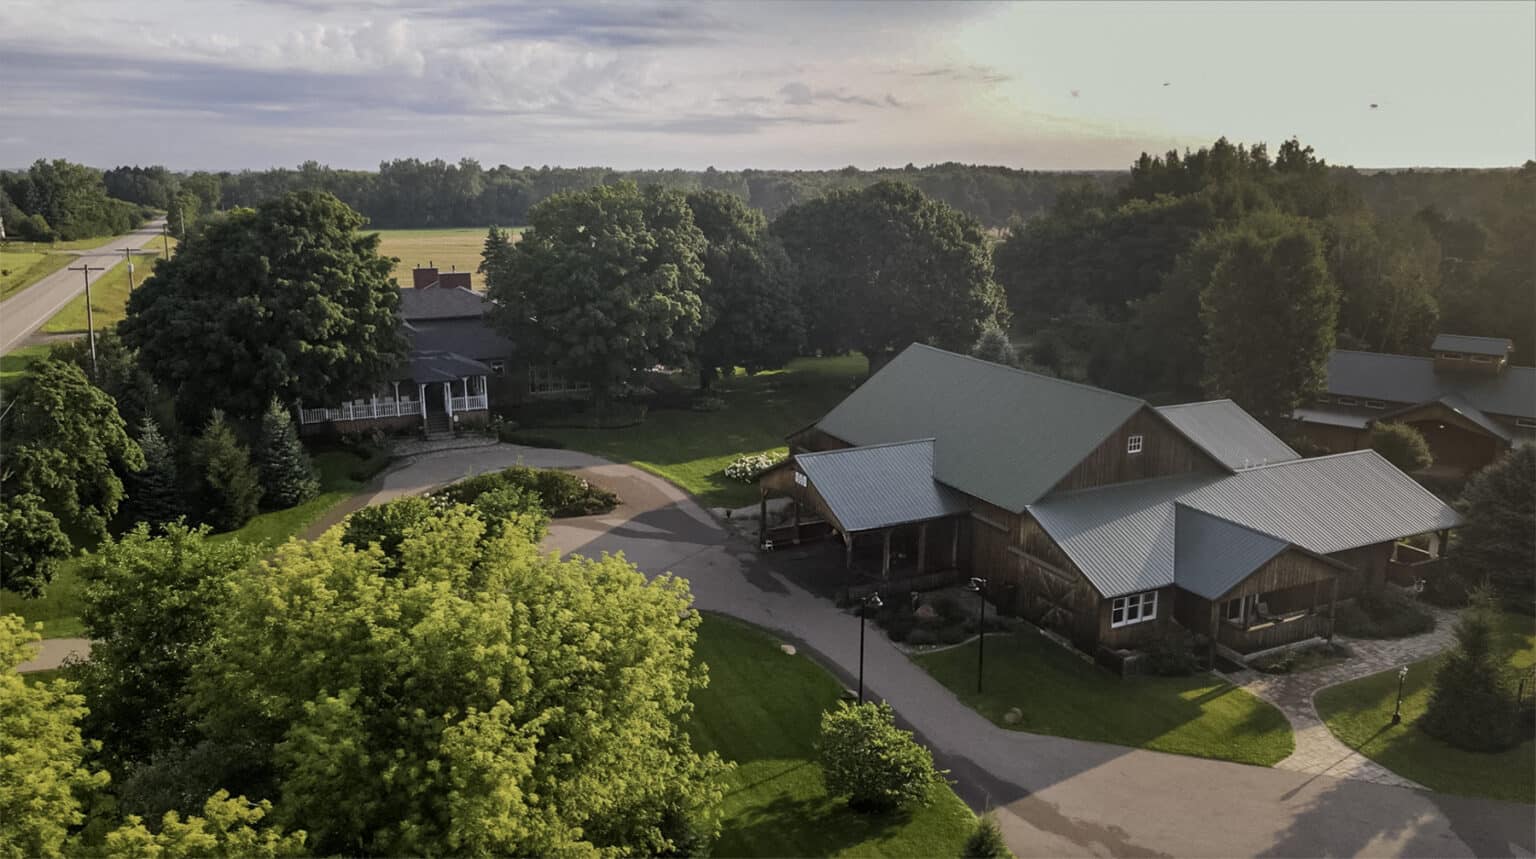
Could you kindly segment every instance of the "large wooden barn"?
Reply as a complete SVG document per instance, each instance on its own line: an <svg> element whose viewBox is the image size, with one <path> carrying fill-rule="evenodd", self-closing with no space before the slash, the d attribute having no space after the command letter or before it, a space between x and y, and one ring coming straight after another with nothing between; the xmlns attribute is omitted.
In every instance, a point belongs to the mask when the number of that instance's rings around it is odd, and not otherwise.
<svg viewBox="0 0 1536 859"><path fill-rule="evenodd" d="M1514 345L1507 339L1445 334L1435 337L1429 357L1340 350L1330 356L1325 393L1293 415L1309 438L1328 451L1346 451L1370 447L1370 427L1379 422L1403 422L1419 430L1426 439L1434 459L1431 473L1447 477L1460 477L1481 469L1515 445L1536 442L1536 368L1511 365L1507 359Z"/></svg>
<svg viewBox="0 0 1536 859"><path fill-rule="evenodd" d="M1215 649L1233 659L1331 633L1333 606L1392 572L1427 573L1458 514L1371 450L1305 460L1235 404L1227 400L1154 408L1142 400L913 344L820 420L791 437L791 458L761 478L766 539L789 539L820 522L843 542L849 565L858 551L875 559L865 574L874 582L943 571L985 577L993 601L1067 638L1084 651L1134 649L1173 622L1207 636ZM768 501L788 497L787 525L768 531ZM1421 534L1427 550L1398 543Z"/></svg>

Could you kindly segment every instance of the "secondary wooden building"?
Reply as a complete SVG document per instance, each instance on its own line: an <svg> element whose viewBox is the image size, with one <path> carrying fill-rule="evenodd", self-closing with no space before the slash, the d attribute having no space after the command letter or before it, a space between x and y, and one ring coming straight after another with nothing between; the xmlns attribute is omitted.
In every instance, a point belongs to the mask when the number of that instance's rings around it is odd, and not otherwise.
<svg viewBox="0 0 1536 859"><path fill-rule="evenodd" d="M1141 400L914 344L816 423L791 437L791 459L761 479L765 513L769 497L789 497L794 520L824 522L844 541L850 561L859 543L882 547L874 579L894 575L890 546L904 539L917 543L912 575L947 568L986 578L993 601L1063 635L1085 651L1135 649L1175 622L1206 637L1232 659L1330 633L1335 602L1389 576L1402 538L1444 532L1460 523L1456 513L1371 450L1305 460L1230 400L1154 408Z"/></svg>
<svg viewBox="0 0 1536 859"><path fill-rule="evenodd" d="M1536 442L1536 368L1509 365L1512 344L1508 339L1442 334L1435 338L1428 357L1339 350L1330 355L1326 391L1294 415L1304 433L1324 449L1337 452L1369 447L1370 428L1377 422L1403 422L1423 433L1434 458L1431 472L1450 477L1464 476L1484 467L1513 446Z"/></svg>

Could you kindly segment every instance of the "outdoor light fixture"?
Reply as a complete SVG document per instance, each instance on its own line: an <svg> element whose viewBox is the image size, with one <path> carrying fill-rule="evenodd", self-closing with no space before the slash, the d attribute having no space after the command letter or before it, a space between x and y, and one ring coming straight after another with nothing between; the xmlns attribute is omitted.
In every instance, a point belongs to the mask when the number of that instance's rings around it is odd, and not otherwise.
<svg viewBox="0 0 1536 859"><path fill-rule="evenodd" d="M1398 725L1401 721L1400 708L1404 681L1408 673L1408 669L1406 665L1398 671L1399 683L1396 702L1393 715L1391 721L1391 725Z"/></svg>
<svg viewBox="0 0 1536 859"><path fill-rule="evenodd" d="M985 595L988 579L980 577L971 577L967 588L978 594L980 605L980 614L978 624L978 664L977 687L978 694L983 691L984 648L986 599Z"/></svg>
<svg viewBox="0 0 1536 859"><path fill-rule="evenodd" d="M862 704L864 700L864 683L865 619L869 608L879 609L884 606L878 591L861 600L859 615L860 615L860 636L858 686L858 701Z"/></svg>

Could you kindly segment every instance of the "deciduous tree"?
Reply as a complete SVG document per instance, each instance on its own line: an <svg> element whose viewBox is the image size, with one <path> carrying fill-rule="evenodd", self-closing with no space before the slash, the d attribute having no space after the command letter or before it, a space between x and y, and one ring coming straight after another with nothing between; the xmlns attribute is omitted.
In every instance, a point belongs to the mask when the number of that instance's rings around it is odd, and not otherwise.
<svg viewBox="0 0 1536 859"><path fill-rule="evenodd" d="M377 254L378 235L358 232L364 219L327 193L296 192L265 203L255 210L239 210L209 220L129 298L128 316L119 327L125 342L138 350L140 363L182 407L187 425L198 425L214 407L238 419L254 421L274 397L283 403L339 401L374 383L403 358L405 346L395 315L399 295L390 277L391 261Z"/></svg>
<svg viewBox="0 0 1536 859"><path fill-rule="evenodd" d="M58 562L69 555L72 547L55 516L44 508L42 499L34 493L7 493L0 501L0 586L26 596L40 595L56 573Z"/></svg>
<svg viewBox="0 0 1536 859"><path fill-rule="evenodd" d="M1287 417L1320 389L1325 379L1327 358L1333 347L1338 296L1323 259L1321 243L1314 229L1302 218L1261 212L1220 235L1217 260L1201 296L1201 315L1205 330L1205 391L1211 397L1230 397L1261 420L1272 423Z"/></svg>
<svg viewBox="0 0 1536 859"><path fill-rule="evenodd" d="M1374 423L1369 434L1371 448L1398 468L1406 472L1415 472L1428 468L1433 462L1431 451L1422 434L1412 426L1398 422Z"/></svg>
<svg viewBox="0 0 1536 859"><path fill-rule="evenodd" d="M837 191L790 208L773 223L773 233L782 240L794 266L809 317L809 345L826 352L863 351L873 370L914 341L963 352L976 342L985 324L1006 315L1002 292L994 281L990 254L979 223L947 205L930 199L910 185L887 180L857 191Z"/></svg>
<svg viewBox="0 0 1536 859"><path fill-rule="evenodd" d="M485 525L467 509L453 505L406 531L392 567L379 549L348 546L336 529L313 543L294 541L280 548L260 575L238 578L205 658L194 672L194 708L210 740L252 751L282 791L274 799L274 817L310 832L317 850L340 853L554 855L571 853L666 854L675 848L685 821L712 820L719 760L695 754L688 739L689 692L705 679L691 659L698 622L685 583L665 575L650 581L622 558L557 560L512 528L496 540L481 540Z"/></svg>
<svg viewBox="0 0 1536 859"><path fill-rule="evenodd" d="M682 194L651 186L641 189L630 181L552 196L529 211L530 226L520 237L502 270L488 272L490 295L499 303L492 319L518 344L519 353L531 363L549 365L570 378L589 383L600 403L636 369L660 363L682 364L691 354L703 321L702 290L706 281L700 258L706 246Z"/></svg>

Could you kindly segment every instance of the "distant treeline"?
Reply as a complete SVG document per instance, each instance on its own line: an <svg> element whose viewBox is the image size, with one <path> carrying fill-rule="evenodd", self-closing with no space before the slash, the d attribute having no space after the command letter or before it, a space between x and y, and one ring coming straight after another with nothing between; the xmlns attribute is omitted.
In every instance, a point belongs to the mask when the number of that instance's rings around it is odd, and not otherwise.
<svg viewBox="0 0 1536 859"><path fill-rule="evenodd" d="M0 221L4 224L6 237L26 241L49 242L118 234L134 228L153 214L148 205L110 193L99 170L62 160L46 161L40 159L25 171L0 171Z"/></svg>

